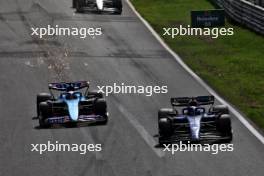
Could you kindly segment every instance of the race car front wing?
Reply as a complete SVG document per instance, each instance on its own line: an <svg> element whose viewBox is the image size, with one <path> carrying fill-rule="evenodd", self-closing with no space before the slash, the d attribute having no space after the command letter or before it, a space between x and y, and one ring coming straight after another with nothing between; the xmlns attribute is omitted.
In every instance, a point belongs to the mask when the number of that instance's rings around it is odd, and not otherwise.
<svg viewBox="0 0 264 176"><path fill-rule="evenodd" d="M94 114L92 115L81 115L79 116L77 121L73 121L69 116L59 116L47 118L45 121L47 124L55 125L56 124L74 123L94 123L98 122L105 121L107 117L99 115L94 115Z"/></svg>

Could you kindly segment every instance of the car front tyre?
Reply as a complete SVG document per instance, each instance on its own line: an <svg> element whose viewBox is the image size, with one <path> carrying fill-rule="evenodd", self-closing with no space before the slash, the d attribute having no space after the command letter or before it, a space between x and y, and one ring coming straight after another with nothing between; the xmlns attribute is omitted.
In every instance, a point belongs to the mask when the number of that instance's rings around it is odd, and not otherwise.
<svg viewBox="0 0 264 176"><path fill-rule="evenodd" d="M114 0L113 4L114 8L118 9L117 10L116 9L115 14L122 14L122 0Z"/></svg>
<svg viewBox="0 0 264 176"><path fill-rule="evenodd" d="M75 6L76 4L76 10L78 13L82 13L83 11L83 5L84 3L83 2L85 1L81 0L76 0Z"/></svg>
<svg viewBox="0 0 264 176"><path fill-rule="evenodd" d="M39 121L39 125L41 128L45 128L50 127L50 125L44 121L50 116L51 112L49 105L47 102L41 102L39 106L40 110Z"/></svg>
<svg viewBox="0 0 264 176"><path fill-rule="evenodd" d="M72 8L76 8L76 0L72 0Z"/></svg>
<svg viewBox="0 0 264 176"><path fill-rule="evenodd" d="M160 119L159 120L159 124L158 122L159 126L158 124L159 128L159 132L160 136L162 136L166 137L171 136L173 132L171 120L167 118L162 118Z"/></svg>
<svg viewBox="0 0 264 176"><path fill-rule="evenodd" d="M229 115L228 114L225 114L221 115L217 121L217 126L216 126L218 131L220 132L221 136L227 138L223 141L226 142L231 142L233 138L232 128L231 123L231 119Z"/></svg>
<svg viewBox="0 0 264 176"><path fill-rule="evenodd" d="M105 125L106 125L108 121L107 106L105 99L101 98L99 100L98 98L95 102L94 109L95 114L98 115L99 115L105 118L105 120L99 122L96 124Z"/></svg>

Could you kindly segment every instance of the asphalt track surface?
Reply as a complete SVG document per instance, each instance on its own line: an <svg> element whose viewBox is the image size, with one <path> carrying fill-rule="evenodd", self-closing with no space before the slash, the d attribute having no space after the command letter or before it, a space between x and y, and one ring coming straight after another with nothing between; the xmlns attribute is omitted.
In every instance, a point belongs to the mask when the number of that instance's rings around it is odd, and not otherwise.
<svg viewBox="0 0 264 176"><path fill-rule="evenodd" d="M46 176L56 175L63 176L83 176L87 175L100 176L189 176L198 175L245 176L250 175L259 176L264 174L264 147L234 116L232 120L234 131L234 152L222 152L214 156L208 152L177 152L175 156L154 147L157 142L153 137L157 132L157 110L162 107L169 107L169 97L174 96L207 95L206 90L193 79L167 52L156 40L125 3L123 16L88 14L75 14L70 0L9 0L0 2L0 119L0 176L29 176L33 175ZM47 90L47 83L53 81L70 81L72 80L89 80L93 88L97 85L111 85L115 82L130 85L168 85L169 94L155 95L148 97L141 95L112 95L107 98L111 120L107 126L95 126L74 128L37 129L38 121L31 119L36 116L35 107L36 94ZM89 37L84 40L74 37L51 37L42 41L31 36L30 26L49 25L88 27L103 27L103 35L94 39ZM77 152L50 152L43 155L31 151L31 144L42 143L47 143L48 140L64 143L102 143L103 151L99 153L92 152L82 156Z"/></svg>

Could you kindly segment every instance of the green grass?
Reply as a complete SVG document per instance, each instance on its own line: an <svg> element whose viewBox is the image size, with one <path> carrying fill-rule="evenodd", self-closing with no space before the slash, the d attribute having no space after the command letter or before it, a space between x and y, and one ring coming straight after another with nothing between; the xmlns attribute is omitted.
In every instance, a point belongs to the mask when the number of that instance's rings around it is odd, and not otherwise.
<svg viewBox="0 0 264 176"><path fill-rule="evenodd" d="M183 36L172 39L168 37L162 37L166 42L175 52L179 54L184 61L201 77L219 93L243 112L263 130L264 128L264 42L264 37L240 26L231 23L227 20L226 28L233 27L235 34L232 36L221 36L215 40L208 37ZM186 25L190 24L190 10L214 9L214 6L207 0L131 0L136 8L141 14L154 28L161 36L163 33L163 27L174 27L181 24Z"/></svg>

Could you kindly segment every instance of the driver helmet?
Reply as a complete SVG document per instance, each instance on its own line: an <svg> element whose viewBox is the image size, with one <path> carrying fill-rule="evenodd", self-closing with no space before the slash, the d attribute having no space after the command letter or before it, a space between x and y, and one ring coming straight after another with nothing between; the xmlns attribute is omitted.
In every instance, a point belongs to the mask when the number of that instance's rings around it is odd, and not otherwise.
<svg viewBox="0 0 264 176"><path fill-rule="evenodd" d="M71 100L76 98L76 94L75 96L74 91L69 91L66 97L66 99Z"/></svg>
<svg viewBox="0 0 264 176"><path fill-rule="evenodd" d="M190 116L194 116L195 114L196 107L194 106L189 106L187 109L187 114Z"/></svg>

